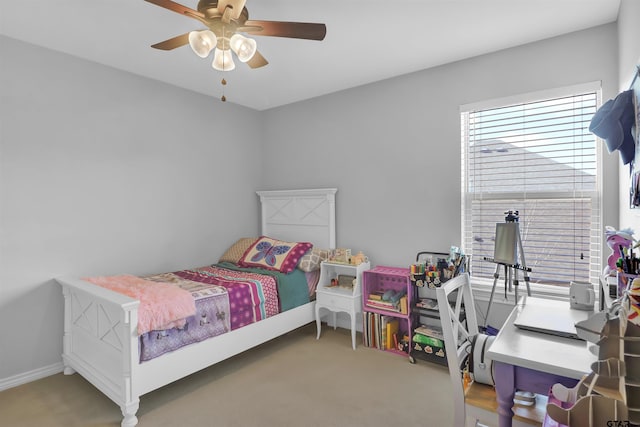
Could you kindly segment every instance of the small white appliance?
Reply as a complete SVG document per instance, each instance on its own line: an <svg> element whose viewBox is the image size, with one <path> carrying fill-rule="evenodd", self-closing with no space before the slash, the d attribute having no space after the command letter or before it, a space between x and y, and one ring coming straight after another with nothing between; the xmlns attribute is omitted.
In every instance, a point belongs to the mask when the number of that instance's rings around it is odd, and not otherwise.
<svg viewBox="0 0 640 427"><path fill-rule="evenodd" d="M592 284L587 282L578 282L572 281L570 285L570 305L573 309L593 311L594 307L595 297L595 292Z"/></svg>

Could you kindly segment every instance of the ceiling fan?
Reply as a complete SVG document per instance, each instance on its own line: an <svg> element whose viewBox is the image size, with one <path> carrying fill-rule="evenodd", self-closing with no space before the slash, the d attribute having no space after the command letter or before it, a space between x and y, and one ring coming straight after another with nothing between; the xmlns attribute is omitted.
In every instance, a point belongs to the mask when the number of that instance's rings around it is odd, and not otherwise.
<svg viewBox="0 0 640 427"><path fill-rule="evenodd" d="M155 44L150 47L163 50L170 50L189 44L198 56L205 58L214 50L213 68L222 71L229 71L235 68L231 51L235 52L239 60L246 63L252 68L257 68L267 65L268 61L257 51L257 43L252 39L239 33L262 36L271 36L315 40L323 40L326 34L326 25L319 23L311 23L253 20L249 20L248 10L245 6L246 0L198 0L197 11L170 0L145 0L145 1L197 20L208 28L201 31L192 31Z"/></svg>

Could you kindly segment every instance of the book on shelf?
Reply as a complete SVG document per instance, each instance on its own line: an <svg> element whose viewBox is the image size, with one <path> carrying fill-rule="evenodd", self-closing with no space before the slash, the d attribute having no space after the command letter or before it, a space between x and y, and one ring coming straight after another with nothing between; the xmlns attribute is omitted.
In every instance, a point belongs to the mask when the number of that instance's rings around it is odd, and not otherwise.
<svg viewBox="0 0 640 427"><path fill-rule="evenodd" d="M379 345L379 335L378 331L379 327L379 314L370 312L363 312L363 343L366 347L377 348Z"/></svg>
<svg viewBox="0 0 640 427"><path fill-rule="evenodd" d="M367 299L366 304L368 306L374 308L385 310L398 312L400 311L397 305L389 301L382 301Z"/></svg>
<svg viewBox="0 0 640 427"><path fill-rule="evenodd" d="M371 346L370 331L370 313L368 312L363 312L363 344L366 348Z"/></svg>
<svg viewBox="0 0 640 427"><path fill-rule="evenodd" d="M387 316L380 316L380 321L378 334L380 339L379 341L378 348L385 351L386 347L387 327L389 319Z"/></svg>
<svg viewBox="0 0 640 427"><path fill-rule="evenodd" d="M405 295L401 297L399 301L400 302L399 307L400 305L400 312L405 315L408 314L408 297Z"/></svg>
<svg viewBox="0 0 640 427"><path fill-rule="evenodd" d="M440 326L432 325L421 325L413 330L414 332L420 334L431 337L442 339L444 339L443 334L442 328Z"/></svg>
<svg viewBox="0 0 640 427"><path fill-rule="evenodd" d="M378 291L373 291L375 292L371 292L368 297L369 300L382 301L382 299L384 292Z"/></svg>
<svg viewBox="0 0 640 427"><path fill-rule="evenodd" d="M386 334L385 338L386 348L389 349L393 348L397 348L397 335L399 327L399 323L398 319L389 319L386 325Z"/></svg>
<svg viewBox="0 0 640 427"><path fill-rule="evenodd" d="M363 312L363 344L367 347L376 348L382 350L387 350L397 348L395 341L399 332L399 320L391 316L387 316L379 313L367 312Z"/></svg>
<svg viewBox="0 0 640 427"><path fill-rule="evenodd" d="M367 312L363 312L363 343L366 347L370 347L373 345L373 341L371 335L372 324L372 320L371 313Z"/></svg>
<svg viewBox="0 0 640 427"><path fill-rule="evenodd" d="M380 316L378 315L374 315L374 328L373 333L375 337L374 339L375 341L375 346L379 349L381 345L380 338Z"/></svg>
<svg viewBox="0 0 640 427"><path fill-rule="evenodd" d="M434 310L438 310L438 304L436 299L428 298L422 298L417 302L416 303L416 307Z"/></svg>

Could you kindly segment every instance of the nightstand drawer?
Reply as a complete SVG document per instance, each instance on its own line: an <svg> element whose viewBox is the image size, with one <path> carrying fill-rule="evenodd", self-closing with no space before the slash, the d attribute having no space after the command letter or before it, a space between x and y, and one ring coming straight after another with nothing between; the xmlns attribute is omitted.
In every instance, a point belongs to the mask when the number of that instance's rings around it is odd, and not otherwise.
<svg viewBox="0 0 640 427"><path fill-rule="evenodd" d="M327 293L317 292L317 304L325 307L329 307L336 310L344 310L349 312L353 311L356 307L356 303L360 302L359 298L357 297L344 296Z"/></svg>

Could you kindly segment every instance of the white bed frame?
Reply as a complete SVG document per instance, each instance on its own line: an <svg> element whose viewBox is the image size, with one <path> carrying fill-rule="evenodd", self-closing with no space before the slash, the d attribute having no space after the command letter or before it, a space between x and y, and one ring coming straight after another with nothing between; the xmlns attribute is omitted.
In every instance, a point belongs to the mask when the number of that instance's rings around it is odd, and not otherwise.
<svg viewBox="0 0 640 427"><path fill-rule="evenodd" d="M69 375L77 372L122 408L122 427L136 426L140 396L309 323L315 321L315 301L258 322L210 339L187 346L139 364L137 326L139 301L79 279L63 277L55 279L62 285L65 302L63 352L64 374ZM309 241L321 248L335 248L335 188L322 189L281 191L259 191L262 210L262 234L287 241Z"/></svg>

